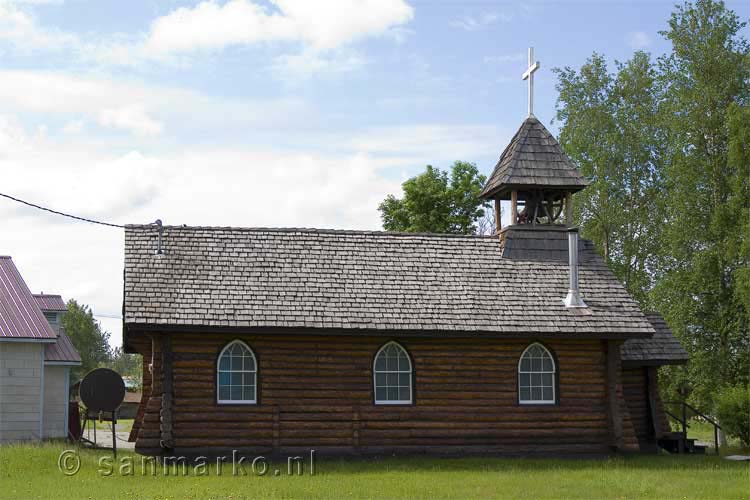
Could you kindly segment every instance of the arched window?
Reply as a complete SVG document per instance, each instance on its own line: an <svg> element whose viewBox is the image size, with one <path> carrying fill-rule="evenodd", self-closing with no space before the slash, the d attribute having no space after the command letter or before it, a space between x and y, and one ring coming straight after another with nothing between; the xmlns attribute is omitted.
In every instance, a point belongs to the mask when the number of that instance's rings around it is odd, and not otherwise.
<svg viewBox="0 0 750 500"><path fill-rule="evenodd" d="M388 342L375 354L373 371L374 380L375 404L411 404L413 399L412 382L412 365L408 354L404 348L395 342Z"/></svg>
<svg viewBox="0 0 750 500"><path fill-rule="evenodd" d="M226 345L219 354L217 365L217 403L222 404L256 404L257 374L257 365L255 356L252 351L244 342L237 340Z"/></svg>
<svg viewBox="0 0 750 500"><path fill-rule="evenodd" d="M527 347L520 358L518 366L518 399L520 404L554 404L556 400L556 392L555 383L556 369L555 362L550 352L542 344L534 343Z"/></svg>

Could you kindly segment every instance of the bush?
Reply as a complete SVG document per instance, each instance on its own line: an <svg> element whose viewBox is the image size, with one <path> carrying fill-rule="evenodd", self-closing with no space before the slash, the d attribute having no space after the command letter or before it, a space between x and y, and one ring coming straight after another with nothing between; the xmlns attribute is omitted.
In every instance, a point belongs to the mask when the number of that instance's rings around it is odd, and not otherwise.
<svg viewBox="0 0 750 500"><path fill-rule="evenodd" d="M726 388L720 392L717 398L717 417L722 428L726 433L739 439L744 446L750 446L750 386L736 386Z"/></svg>

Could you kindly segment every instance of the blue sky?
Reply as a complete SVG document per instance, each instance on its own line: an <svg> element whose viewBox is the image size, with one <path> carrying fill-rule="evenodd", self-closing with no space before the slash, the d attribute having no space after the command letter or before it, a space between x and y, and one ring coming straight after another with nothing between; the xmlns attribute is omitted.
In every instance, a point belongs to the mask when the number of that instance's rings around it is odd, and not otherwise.
<svg viewBox="0 0 750 500"><path fill-rule="evenodd" d="M487 174L526 113L526 84L519 79L526 66L526 48L533 45L542 68L537 72L535 114L554 132L555 80L551 67L580 66L593 51L624 61L640 48L657 56L669 48L657 31L664 29L674 2L527 2L379 0L348 1L240 0L204 2L68 0L0 0L0 168L3 192L77 214L122 223L144 223L160 217L166 224L321 227L379 229L378 202L429 163L444 168L455 160L473 161ZM122 297L122 232L60 219L0 200L0 254L11 254L34 291L57 292L90 305L119 343L120 332L119 315ZM750 2L728 3L744 19L750 18Z"/></svg>

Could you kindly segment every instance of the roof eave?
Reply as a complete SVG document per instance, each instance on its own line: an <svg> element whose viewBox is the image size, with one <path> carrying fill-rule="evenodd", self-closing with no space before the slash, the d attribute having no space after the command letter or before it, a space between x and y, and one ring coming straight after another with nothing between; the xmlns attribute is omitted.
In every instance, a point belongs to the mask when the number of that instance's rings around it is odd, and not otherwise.
<svg viewBox="0 0 750 500"><path fill-rule="evenodd" d="M57 338L41 337L6 337L0 336L0 342L15 342L38 343L53 344L57 342Z"/></svg>
<svg viewBox="0 0 750 500"><path fill-rule="evenodd" d="M648 338L652 336L653 332L613 332L597 333L564 331L550 332L472 330L459 330L447 329L441 330L403 329L348 328L326 327L315 327L243 326L202 325L126 322L130 335L135 332L152 333L217 333L254 334L262 335L269 334L368 336L395 336L437 338L465 338L469 337L490 338L563 338L617 340Z"/></svg>
<svg viewBox="0 0 750 500"><path fill-rule="evenodd" d="M630 368L634 367L649 366L681 365L686 365L688 361L687 357L683 359L656 359L634 360L629 360L623 359L622 362L623 367Z"/></svg>
<svg viewBox="0 0 750 500"><path fill-rule="evenodd" d="M552 191L565 191L575 193L581 191L590 184L584 180L582 184L559 185L537 184L502 184L492 189L484 190L480 193L480 198L487 199L492 199L509 200L511 191L535 190L542 189Z"/></svg>

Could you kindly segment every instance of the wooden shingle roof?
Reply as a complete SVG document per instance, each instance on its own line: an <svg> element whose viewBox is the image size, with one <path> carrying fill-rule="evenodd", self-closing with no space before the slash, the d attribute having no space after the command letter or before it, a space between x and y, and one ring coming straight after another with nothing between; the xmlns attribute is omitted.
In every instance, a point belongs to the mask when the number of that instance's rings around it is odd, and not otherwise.
<svg viewBox="0 0 750 500"><path fill-rule="evenodd" d="M568 262L568 227L554 224L520 224L507 226L502 230L500 236L501 254L503 258L522 260L528 260ZM588 240L579 240L579 259L598 259L593 243Z"/></svg>
<svg viewBox="0 0 750 500"><path fill-rule="evenodd" d="M683 364L688 361L688 354L671 331L661 315L655 312L647 312L646 316L654 327L655 333L651 338L635 339L630 339L623 344L621 355L623 363L627 365L652 365Z"/></svg>
<svg viewBox="0 0 750 500"><path fill-rule="evenodd" d="M268 229L164 226L162 255L156 255L158 235L155 226L127 226L125 232L124 322L127 329L191 328L195 330L225 328L312 333L323 331L370 334L398 332L417 335L578 336L597 338L647 337L654 333L653 327L591 246L581 245L580 288L589 307L586 311L566 309L562 303L568 288L567 252L564 259L503 258L497 236L478 236L299 229ZM550 231L549 238L567 239L566 232Z"/></svg>
<svg viewBox="0 0 750 500"><path fill-rule="evenodd" d="M559 144L539 120L532 116L524 121L502 154L481 193L483 198L493 198L513 189L547 187L575 192L581 190L588 184L572 162L564 152Z"/></svg>

